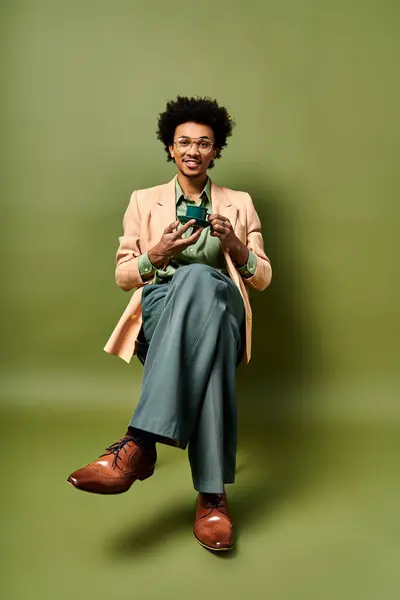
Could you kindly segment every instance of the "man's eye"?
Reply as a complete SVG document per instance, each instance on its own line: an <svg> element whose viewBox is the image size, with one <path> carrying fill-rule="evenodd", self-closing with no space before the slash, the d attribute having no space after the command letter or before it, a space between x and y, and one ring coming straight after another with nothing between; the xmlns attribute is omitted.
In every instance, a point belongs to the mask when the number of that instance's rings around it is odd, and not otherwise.
<svg viewBox="0 0 400 600"><path fill-rule="evenodd" d="M187 146L188 144L188 140L180 140L179 142L181 146Z"/></svg>

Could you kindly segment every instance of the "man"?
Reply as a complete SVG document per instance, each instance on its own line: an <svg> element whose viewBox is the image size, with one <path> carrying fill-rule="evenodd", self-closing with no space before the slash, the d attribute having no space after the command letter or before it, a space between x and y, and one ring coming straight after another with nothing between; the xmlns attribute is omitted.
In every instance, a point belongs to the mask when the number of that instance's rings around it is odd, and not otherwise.
<svg viewBox="0 0 400 600"><path fill-rule="evenodd" d="M70 475L67 481L78 489L101 494L115 494L127 491L136 480L144 480L153 474L157 456L155 443L160 442L188 449L194 487L198 491L194 532L198 542L210 550L229 550L233 545L233 531L224 485L234 482L237 438L236 413L236 368L239 362L250 360L252 319L247 287L263 291L271 282L271 265L264 251L260 221L249 194L217 186L207 175L226 144L234 124L226 109L210 98L187 98L178 96L158 118L158 138L164 145L168 159L175 162L178 174L170 183L133 192L123 220L124 231L116 256L116 282L125 291L136 290L104 349L129 362L135 353L144 365L141 397L124 437L110 446L100 458ZM201 206L209 212L208 223L191 220L182 225L177 217L185 216L189 205Z"/></svg>

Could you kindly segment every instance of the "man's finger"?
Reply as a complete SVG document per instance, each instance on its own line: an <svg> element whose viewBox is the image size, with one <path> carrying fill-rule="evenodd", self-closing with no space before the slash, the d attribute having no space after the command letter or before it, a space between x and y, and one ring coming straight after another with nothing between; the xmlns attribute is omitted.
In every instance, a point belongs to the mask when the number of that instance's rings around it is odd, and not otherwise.
<svg viewBox="0 0 400 600"><path fill-rule="evenodd" d="M223 222L226 222L230 220L226 217L223 217L225 216L218 214L214 213L210 215L209 215L208 219L210 222L215 220L219 220Z"/></svg>
<svg viewBox="0 0 400 600"><path fill-rule="evenodd" d="M194 230L194 232L186 239L191 240L196 240L200 237L202 230L203 232L203 227L199 227Z"/></svg>
<svg viewBox="0 0 400 600"><path fill-rule="evenodd" d="M184 224L176 233L177 233L177 237L180 237L197 222L196 221L195 219L191 219L188 223Z"/></svg>
<svg viewBox="0 0 400 600"><path fill-rule="evenodd" d="M216 220L211 223L211 230L216 230L214 229L219 228L223 227L225 229L230 230L231 228L230 222L226 221L225 221Z"/></svg>
<svg viewBox="0 0 400 600"><path fill-rule="evenodd" d="M164 229L164 233L171 233L175 230L179 223L179 222L178 218L174 223L169 224L165 230Z"/></svg>
<svg viewBox="0 0 400 600"><path fill-rule="evenodd" d="M191 235L186 238L182 239L183 244L179 244L184 247L194 244L199 238L203 229L204 228L200 227L194 231Z"/></svg>
<svg viewBox="0 0 400 600"><path fill-rule="evenodd" d="M213 232L219 232L223 234L225 233L229 233L230 229L224 225L217 223L212 227Z"/></svg>

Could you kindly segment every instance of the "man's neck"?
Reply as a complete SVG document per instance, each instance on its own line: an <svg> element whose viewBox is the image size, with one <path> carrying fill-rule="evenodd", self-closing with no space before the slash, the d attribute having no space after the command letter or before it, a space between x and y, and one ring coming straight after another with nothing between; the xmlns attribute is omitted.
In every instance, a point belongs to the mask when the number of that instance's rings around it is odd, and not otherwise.
<svg viewBox="0 0 400 600"><path fill-rule="evenodd" d="M195 197L199 197L205 186L207 179L207 174L195 178L189 177L185 177L182 173L178 173L178 181L184 194L190 198Z"/></svg>

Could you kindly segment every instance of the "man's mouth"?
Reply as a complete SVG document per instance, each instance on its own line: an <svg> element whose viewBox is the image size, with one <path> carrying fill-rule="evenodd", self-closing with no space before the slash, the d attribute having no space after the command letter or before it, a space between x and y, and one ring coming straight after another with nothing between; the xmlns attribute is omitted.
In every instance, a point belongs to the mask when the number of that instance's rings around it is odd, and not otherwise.
<svg viewBox="0 0 400 600"><path fill-rule="evenodd" d="M188 159L184 160L184 161L186 165L192 168L194 168L201 164L199 161Z"/></svg>

